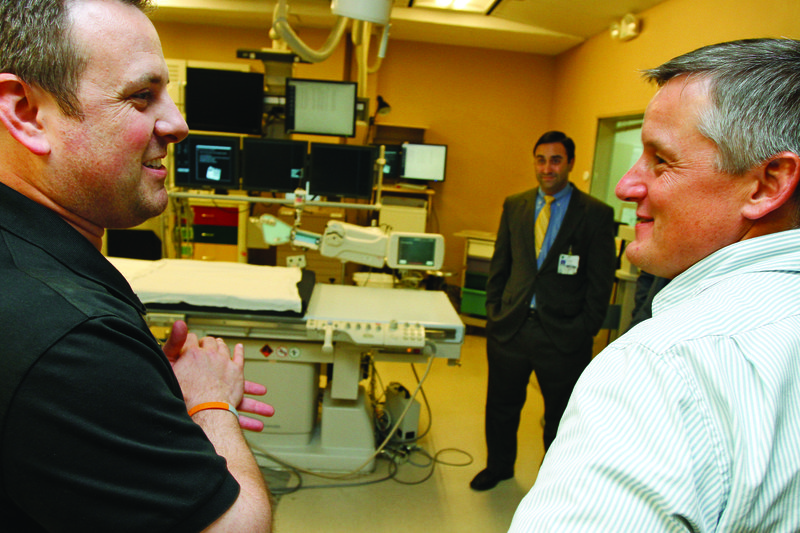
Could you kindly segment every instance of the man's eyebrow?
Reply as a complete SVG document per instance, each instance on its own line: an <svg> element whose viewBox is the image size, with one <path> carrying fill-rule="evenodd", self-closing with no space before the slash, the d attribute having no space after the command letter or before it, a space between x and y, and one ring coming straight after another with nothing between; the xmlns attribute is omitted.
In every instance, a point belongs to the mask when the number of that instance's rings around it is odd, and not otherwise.
<svg viewBox="0 0 800 533"><path fill-rule="evenodd" d="M155 85L165 85L169 83L168 77L166 80L161 75L155 74L143 74L141 77L135 78L131 80L131 84L136 85L144 84Z"/></svg>

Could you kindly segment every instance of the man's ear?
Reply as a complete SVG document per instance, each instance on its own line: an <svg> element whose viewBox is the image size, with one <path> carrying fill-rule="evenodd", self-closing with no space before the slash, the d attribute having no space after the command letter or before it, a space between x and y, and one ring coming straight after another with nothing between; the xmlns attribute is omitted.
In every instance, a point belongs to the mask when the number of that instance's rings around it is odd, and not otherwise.
<svg viewBox="0 0 800 533"><path fill-rule="evenodd" d="M15 139L33 153L37 155L46 155L50 150L50 144L41 121L40 110L42 92L34 89L15 75L6 73L0 73L0 121Z"/></svg>
<svg viewBox="0 0 800 533"><path fill-rule="evenodd" d="M791 200L800 180L800 156L791 152L785 151L773 156L756 170L755 180L743 212L744 216L751 220L757 220L782 207Z"/></svg>

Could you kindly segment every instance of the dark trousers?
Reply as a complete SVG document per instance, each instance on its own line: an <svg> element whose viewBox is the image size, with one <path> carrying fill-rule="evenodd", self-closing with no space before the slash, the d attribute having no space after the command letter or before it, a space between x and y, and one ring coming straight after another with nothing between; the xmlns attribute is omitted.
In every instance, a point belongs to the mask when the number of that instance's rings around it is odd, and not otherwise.
<svg viewBox="0 0 800 533"><path fill-rule="evenodd" d="M592 339L588 339L583 348L577 353L563 353L556 348L542 328L538 318L534 315L528 318L518 333L509 342L498 342L490 333L487 338L488 372L488 384L485 427L488 455L487 468L502 474L513 474L517 451L517 436L521 411L524 405L531 373L535 372L544 400L545 411L544 446L546 451L555 438L559 423L575 384L591 359Z"/></svg>

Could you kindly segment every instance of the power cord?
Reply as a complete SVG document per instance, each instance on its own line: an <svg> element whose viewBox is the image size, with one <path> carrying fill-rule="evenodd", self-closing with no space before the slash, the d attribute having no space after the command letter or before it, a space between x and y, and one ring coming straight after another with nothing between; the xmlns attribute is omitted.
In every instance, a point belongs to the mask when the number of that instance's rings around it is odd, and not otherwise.
<svg viewBox="0 0 800 533"><path fill-rule="evenodd" d="M404 485L418 485L431 478L437 465L460 467L472 465L474 459L468 452L455 448L446 448L432 454L415 443L429 433L432 427L432 411L423 387L432 367L434 357L431 355L421 378L412 362L411 367L418 385L410 396L403 411L395 421L391 421L391 414L385 409L379 413L377 408L385 397L386 391L380 376L374 366L374 360L369 359L371 379L370 384L370 397L376 409L375 416L376 431L383 440L376 450L363 464L349 472L338 474L328 474L307 470L291 464L273 455L259 446L251 444L252 448L264 457L289 470L298 479L295 486L274 490L272 494L279 495L289 494L306 489L337 488L355 487L375 484L391 480ZM425 430L413 439L403 440L392 439L419 393L421 392L428 419L428 424ZM303 475L330 480L345 480L364 475L363 468L373 461L387 461L387 474L378 478L350 483L341 483L310 484L304 483ZM422 478L411 481L397 478L401 467L406 465L421 469L427 469ZM440 458L444 453L456 453L467 457L463 462L444 461ZM420 463L415 456L421 456L425 461ZM380 397L375 397L375 390L381 391ZM380 382L380 389L376 388L376 382Z"/></svg>

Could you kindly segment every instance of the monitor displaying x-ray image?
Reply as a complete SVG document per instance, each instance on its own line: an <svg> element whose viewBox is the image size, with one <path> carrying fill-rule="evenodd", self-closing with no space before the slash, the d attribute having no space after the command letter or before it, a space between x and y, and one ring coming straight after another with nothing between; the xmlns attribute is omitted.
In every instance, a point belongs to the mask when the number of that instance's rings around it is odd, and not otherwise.
<svg viewBox="0 0 800 533"><path fill-rule="evenodd" d="M402 145L384 145L384 163L382 169L384 179L395 179L400 177L402 173ZM375 147L379 149L379 144Z"/></svg>
<svg viewBox="0 0 800 533"><path fill-rule="evenodd" d="M175 145L174 151L175 161L175 186L200 189L218 189L222 190L239 188L239 174L240 140L239 136L220 136L191 134L183 141Z"/></svg>

